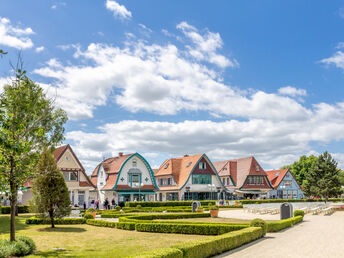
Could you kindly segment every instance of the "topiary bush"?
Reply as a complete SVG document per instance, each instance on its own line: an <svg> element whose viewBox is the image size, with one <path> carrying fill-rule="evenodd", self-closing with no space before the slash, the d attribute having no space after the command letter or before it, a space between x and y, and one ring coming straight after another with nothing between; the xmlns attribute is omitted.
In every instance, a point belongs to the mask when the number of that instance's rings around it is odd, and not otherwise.
<svg viewBox="0 0 344 258"><path fill-rule="evenodd" d="M116 206L115 209L116 211L120 211L121 209L121 207L120 206Z"/></svg>
<svg viewBox="0 0 344 258"><path fill-rule="evenodd" d="M93 215L89 213L85 213L83 217L86 219L93 219Z"/></svg>
<svg viewBox="0 0 344 258"><path fill-rule="evenodd" d="M266 234L267 230L267 224L264 220L257 218L255 219L253 219L250 223L250 227L261 227L263 229L264 235Z"/></svg>
<svg viewBox="0 0 344 258"><path fill-rule="evenodd" d="M304 217L304 213L305 214L303 210L295 210L294 213L294 217L300 216Z"/></svg>
<svg viewBox="0 0 344 258"><path fill-rule="evenodd" d="M11 242L7 240L0 240L0 257L3 258L1 257L7 258L5 257L22 256L28 255L32 253L33 253L36 248L34 241L30 238L29 237L19 236L16 241L12 242Z"/></svg>
<svg viewBox="0 0 344 258"><path fill-rule="evenodd" d="M143 207L141 205L137 205L136 207L137 209L141 209Z"/></svg>

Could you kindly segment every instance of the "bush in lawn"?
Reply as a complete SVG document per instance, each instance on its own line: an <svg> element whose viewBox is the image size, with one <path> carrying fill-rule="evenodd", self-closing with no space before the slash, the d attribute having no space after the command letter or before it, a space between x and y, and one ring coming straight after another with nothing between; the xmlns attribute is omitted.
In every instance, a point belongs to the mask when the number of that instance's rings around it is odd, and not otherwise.
<svg viewBox="0 0 344 258"><path fill-rule="evenodd" d="M116 206L115 209L116 211L120 211L121 209L121 207L120 206Z"/></svg>
<svg viewBox="0 0 344 258"><path fill-rule="evenodd" d="M300 216L304 217L304 211L302 210L295 210L294 213L294 217Z"/></svg>
<svg viewBox="0 0 344 258"><path fill-rule="evenodd" d="M264 235L266 234L267 230L267 224L264 220L257 218L255 219L253 219L250 223L250 227L261 227L263 230Z"/></svg>
<svg viewBox="0 0 344 258"><path fill-rule="evenodd" d="M89 213L85 213L83 217L86 219L93 219L93 215Z"/></svg>
<svg viewBox="0 0 344 258"><path fill-rule="evenodd" d="M137 205L136 207L137 209L141 209L143 207L141 205Z"/></svg>
<svg viewBox="0 0 344 258"><path fill-rule="evenodd" d="M18 237L16 241L11 242L7 240L0 240L0 258L4 257L23 256L31 254L36 248L35 244L32 239L28 237L27 237L22 236Z"/></svg>

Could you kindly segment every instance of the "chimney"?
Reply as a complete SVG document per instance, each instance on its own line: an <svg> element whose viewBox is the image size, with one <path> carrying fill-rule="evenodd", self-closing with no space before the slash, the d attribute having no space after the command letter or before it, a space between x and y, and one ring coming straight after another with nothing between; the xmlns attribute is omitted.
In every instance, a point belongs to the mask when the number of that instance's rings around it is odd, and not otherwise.
<svg viewBox="0 0 344 258"><path fill-rule="evenodd" d="M121 157L123 156L123 152L119 152L118 154L120 158Z"/></svg>

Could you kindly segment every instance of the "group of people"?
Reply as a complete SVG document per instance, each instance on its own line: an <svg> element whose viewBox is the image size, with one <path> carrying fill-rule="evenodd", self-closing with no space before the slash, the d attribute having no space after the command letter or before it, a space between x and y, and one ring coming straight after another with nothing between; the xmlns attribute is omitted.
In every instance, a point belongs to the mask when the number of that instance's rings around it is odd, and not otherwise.
<svg viewBox="0 0 344 258"><path fill-rule="evenodd" d="M100 209L100 207L101 207L106 210L113 209L117 206L117 205L114 199L111 200L111 204L108 199L107 197L102 204L102 207L99 200L92 200L91 203L91 207L95 208L96 209ZM85 207L85 204L84 205Z"/></svg>

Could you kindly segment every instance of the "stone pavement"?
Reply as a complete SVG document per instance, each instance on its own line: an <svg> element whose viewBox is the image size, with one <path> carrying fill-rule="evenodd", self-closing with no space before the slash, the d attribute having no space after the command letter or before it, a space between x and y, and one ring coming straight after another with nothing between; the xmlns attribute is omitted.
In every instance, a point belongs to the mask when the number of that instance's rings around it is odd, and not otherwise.
<svg viewBox="0 0 344 258"><path fill-rule="evenodd" d="M344 211L338 211L329 216L317 215L306 215L303 222L294 226L294 227L283 230L277 233L269 233L263 238L226 253L222 254L216 257L238 257L242 258L247 257L251 258L283 257L290 257L315 258L319 257L324 258L331 257L344 257Z"/></svg>

